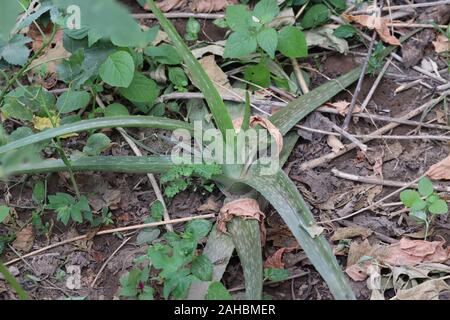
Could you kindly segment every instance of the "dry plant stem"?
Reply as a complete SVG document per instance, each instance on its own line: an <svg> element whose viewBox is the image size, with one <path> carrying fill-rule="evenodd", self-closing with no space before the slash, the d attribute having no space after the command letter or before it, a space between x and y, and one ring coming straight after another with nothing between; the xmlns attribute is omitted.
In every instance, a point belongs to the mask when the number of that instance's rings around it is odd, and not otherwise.
<svg viewBox="0 0 450 320"><path fill-rule="evenodd" d="M380 10L385 11L392 11L397 10L408 9L419 8L436 6L444 4L450 4L450 0L440 0L442 1L429 2L413 4L399 5L387 7L384 7ZM370 13L376 10L379 10L379 8L375 9L375 10L371 8L369 9L354 11L353 10L352 14L361 14Z"/></svg>
<svg viewBox="0 0 450 320"><path fill-rule="evenodd" d="M147 173L147 176L151 184L157 198L163 206L163 215L164 221L169 221L170 219L166 205L160 189L158 184L154 175L150 173ZM127 135L125 130L121 127L116 127L117 130L122 136L135 154L137 156L143 156L140 150L137 146L135 142ZM103 102L97 94L96 100L100 107L104 109L105 107ZM168 231L173 231L173 227L169 224L165 226Z"/></svg>
<svg viewBox="0 0 450 320"><path fill-rule="evenodd" d="M324 116L321 116L324 122L328 123L332 128L332 129L338 133L339 134L336 134L332 132L326 133L327 134L343 136L349 140L353 143L361 150L364 152L368 149L366 145L361 142L353 135L344 130ZM302 126L302 129L308 130L311 128L307 128L303 126Z"/></svg>
<svg viewBox="0 0 450 320"><path fill-rule="evenodd" d="M215 14L211 13L203 13L181 12L166 12L164 14L166 18L171 19L184 18L188 18L192 17L198 19L220 19L225 17L225 15L220 13ZM143 13L141 14L133 14L132 16L136 19L156 19L155 15L150 13Z"/></svg>
<svg viewBox="0 0 450 320"><path fill-rule="evenodd" d="M296 59L295 58L291 58L291 63L292 63L296 78L303 94L305 94L309 92L309 89L307 85L300 67Z"/></svg>
<svg viewBox="0 0 450 320"><path fill-rule="evenodd" d="M216 214L207 214L205 215L193 216L165 221L150 223L136 225L106 230L99 231L93 236L96 236L108 234L112 234L117 232L121 232L134 230L138 230L151 227L156 227L169 224L181 223L197 219L201 219L214 218ZM20 258L15 259L11 260L4 264L6 266L11 265L25 258L31 257L48 250L62 245L85 239L88 239L92 237L92 233L79 236L75 237L58 242L24 255Z"/></svg>
<svg viewBox="0 0 450 320"><path fill-rule="evenodd" d="M418 188L417 184L412 185L406 182L389 180L381 179L374 177L367 177L350 174L339 170L333 167L332 173L337 177L352 181L371 184L387 186L392 187L402 187L409 186L407 187ZM450 187L435 185L434 188L436 191L443 192L450 192Z"/></svg>
<svg viewBox="0 0 450 320"><path fill-rule="evenodd" d="M376 207L383 202L392 197L396 195L402 191L412 186L417 183L420 179L424 177L424 175L423 175L418 178L399 189L398 189L391 193L374 203L368 206L350 214L339 218L328 220L318 222L318 224L325 224L344 220L357 215L368 210L372 209Z"/></svg>
<svg viewBox="0 0 450 320"><path fill-rule="evenodd" d="M429 24L411 23L391 23L387 22L386 25L390 27L412 28L434 28L437 26L441 28L447 28L447 26L445 25L435 25Z"/></svg>
<svg viewBox="0 0 450 320"><path fill-rule="evenodd" d="M115 255L131 238L132 237L128 237L119 245L104 263L96 275L90 286L92 287L93 289L98 279L103 271L106 267L107 265L112 259Z"/></svg>
<svg viewBox="0 0 450 320"><path fill-rule="evenodd" d="M332 152L320 157L304 163L300 166L300 170L306 170L314 168L322 165L332 160L341 156L349 151L355 149L356 145L352 143L344 146L344 149L336 153ZM439 103L445 97L450 94L450 91L446 91L437 98L429 101L421 106L409 112L400 118L400 120L408 120L411 118L420 114L424 111ZM365 143L375 139L370 136L376 136L381 135L397 127L400 123L390 123L385 126L379 129L374 131L368 138L363 139L362 142Z"/></svg>
<svg viewBox="0 0 450 320"><path fill-rule="evenodd" d="M360 76L354 93L350 104L348 110L348 112L344 121L343 128L345 130L347 130L349 126L352 116L353 111L355 107L357 98L358 98L366 72L369 60L371 56L375 40L377 35L376 31L374 31L370 42L367 54L367 56L363 64Z"/></svg>

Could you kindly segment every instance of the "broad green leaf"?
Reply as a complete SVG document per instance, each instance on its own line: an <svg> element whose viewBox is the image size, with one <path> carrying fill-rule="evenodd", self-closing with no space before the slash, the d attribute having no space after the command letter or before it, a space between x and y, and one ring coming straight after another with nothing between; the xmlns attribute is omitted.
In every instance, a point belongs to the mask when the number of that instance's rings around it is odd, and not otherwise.
<svg viewBox="0 0 450 320"><path fill-rule="evenodd" d="M103 81L112 86L121 87L128 87L133 79L134 71L134 62L132 56L128 52L122 51L118 51L109 56L105 62L101 65L99 70L99 74Z"/></svg>
<svg viewBox="0 0 450 320"><path fill-rule="evenodd" d="M108 136L102 133L95 133L89 137L85 146L83 149L84 153L90 156L96 156L109 147L111 141Z"/></svg>
<svg viewBox="0 0 450 320"><path fill-rule="evenodd" d="M305 13L301 21L301 26L306 29L316 27L328 21L329 14L329 10L328 7L323 4L316 4L309 8Z"/></svg>
<svg viewBox="0 0 450 320"><path fill-rule="evenodd" d="M200 239L206 236L207 236L211 229L212 225L210 221L202 219L196 219L188 222L185 228L185 232L188 233L192 234L196 239Z"/></svg>
<svg viewBox="0 0 450 320"><path fill-rule="evenodd" d="M421 196L426 197L430 196L433 193L434 189L432 182L428 179L428 178L424 177L418 182L418 190Z"/></svg>
<svg viewBox="0 0 450 320"><path fill-rule="evenodd" d="M164 118L148 116L128 116L126 117L112 117L78 121L79 122L71 123L55 128L46 130L9 143L0 147L0 154L22 147L45 141L63 135L90 130L106 128L123 127L131 127L154 128L164 129L168 130L185 129L189 131L193 131L193 126L186 122Z"/></svg>
<svg viewBox="0 0 450 320"><path fill-rule="evenodd" d="M123 105L119 103L114 103L109 105L104 109L104 113L105 117L111 117L124 116L128 116L129 114L129 112L127 108Z"/></svg>
<svg viewBox="0 0 450 320"><path fill-rule="evenodd" d="M232 296L231 295L221 282L215 281L210 284L207 292L205 296L205 300L232 300Z"/></svg>
<svg viewBox="0 0 450 320"><path fill-rule="evenodd" d="M238 31L245 32L250 28L251 22L251 14L246 5L232 5L226 7L225 19L228 27L234 31Z"/></svg>
<svg viewBox="0 0 450 320"><path fill-rule="evenodd" d="M79 0L53 0L53 3L58 6L64 13L68 7L72 5L76 5L80 8L81 18L80 20L82 28L86 28L90 36L94 36L96 39L101 38L105 38L110 39L113 44L119 47L141 46L145 45L145 35L138 23L130 14L126 7L118 1L109 0L105 1Z"/></svg>
<svg viewBox="0 0 450 320"><path fill-rule="evenodd" d="M260 47L273 59L275 55L275 53L278 43L278 35L275 29L271 28L265 28L260 31L257 35L257 42Z"/></svg>
<svg viewBox="0 0 450 320"><path fill-rule="evenodd" d="M346 1L344 0L328 0L329 3L339 12L340 12L344 11L347 7Z"/></svg>
<svg viewBox="0 0 450 320"><path fill-rule="evenodd" d="M23 66L27 61L29 56L30 50L26 45L32 41L30 38L26 37L21 34L15 34L8 42L4 42L0 40L0 58L2 58L7 62L13 65L18 65Z"/></svg>
<svg viewBox="0 0 450 320"><path fill-rule="evenodd" d="M9 215L9 211L10 211L9 207L2 205L0 205L0 223L2 223Z"/></svg>
<svg viewBox="0 0 450 320"><path fill-rule="evenodd" d="M0 16L0 39L6 42L10 39L10 34L15 26L17 18L20 12L24 11L23 10L19 2L15 1L5 0L7 1L2 1L1 5Z"/></svg>
<svg viewBox="0 0 450 320"><path fill-rule="evenodd" d="M286 280L289 276L290 275L288 270L284 269L274 268L267 268L265 269L264 270L264 276L271 281L277 282Z"/></svg>
<svg viewBox="0 0 450 320"><path fill-rule="evenodd" d="M200 24L195 18L191 17L190 17L186 25L186 32L185 39L189 41L194 41L198 39L198 33L200 32L201 28Z"/></svg>
<svg viewBox="0 0 450 320"><path fill-rule="evenodd" d="M192 262L191 271L194 276L203 281L212 281L213 265L211 262L206 256L202 255L194 257L194 258Z"/></svg>
<svg viewBox="0 0 450 320"><path fill-rule="evenodd" d="M162 44L158 46L152 46L145 49L144 54L152 58L156 61L162 64L172 65L176 65L181 64L182 60L182 59L179 55L174 47L174 46L166 44Z"/></svg>
<svg viewBox="0 0 450 320"><path fill-rule="evenodd" d="M7 117L12 117L17 119L31 121L34 114L39 114L43 112L43 106L46 106L50 110L54 110L55 99L54 95L48 92L41 87L22 86L8 93L5 97L4 104L2 108L2 113Z"/></svg>
<svg viewBox="0 0 450 320"><path fill-rule="evenodd" d="M435 214L444 214L448 213L449 210L447 202L444 200L440 199L438 200L437 200L430 205L429 208L430 213Z"/></svg>
<svg viewBox="0 0 450 320"><path fill-rule="evenodd" d="M33 187L32 196L33 201L38 204L42 204L45 200L45 185L42 181L38 181Z"/></svg>
<svg viewBox="0 0 450 320"><path fill-rule="evenodd" d="M158 95L159 91L155 82L151 79L147 77L143 74L135 71L134 77L130 85L126 88L119 88L119 93L127 99L134 102L151 103L155 100Z"/></svg>
<svg viewBox="0 0 450 320"><path fill-rule="evenodd" d="M168 68L168 75L169 79L175 86L180 87L186 87L188 84L188 79L185 73L182 68L178 67L172 67Z"/></svg>
<svg viewBox="0 0 450 320"><path fill-rule="evenodd" d="M412 204L411 209L411 210L416 211L424 210L426 207L427 203L423 200L419 198Z"/></svg>
<svg viewBox="0 0 450 320"><path fill-rule="evenodd" d="M405 190L400 193L400 198L402 202L406 207L411 208L414 204L416 202L420 200L421 200L420 194L414 190L413 190L407 189L409 190Z"/></svg>
<svg viewBox="0 0 450 320"><path fill-rule="evenodd" d="M340 25L333 33L333 35L339 38L344 38L344 39L353 37L357 32L356 28L351 25Z"/></svg>
<svg viewBox="0 0 450 320"><path fill-rule="evenodd" d="M257 17L262 25L272 21L279 13L279 8L276 0L260 0L255 6L253 12L253 16Z"/></svg>
<svg viewBox="0 0 450 320"><path fill-rule="evenodd" d="M261 64L247 66L244 71L244 78L248 81L265 88L269 87L270 83L270 73L267 67L264 65L260 63Z"/></svg>
<svg viewBox="0 0 450 320"><path fill-rule="evenodd" d="M84 91L69 90L60 95L57 100L56 106L60 113L67 113L78 110L84 108L89 104L91 96L88 92Z"/></svg>
<svg viewBox="0 0 450 320"><path fill-rule="evenodd" d="M238 31L231 34L226 42L223 58L240 58L245 57L256 51L257 46L257 39L250 34L251 33Z"/></svg>
<svg viewBox="0 0 450 320"><path fill-rule="evenodd" d="M139 245L146 244L150 244L150 243L158 238L161 232L158 228L148 228L150 229L145 229L139 233L136 240L136 244Z"/></svg>
<svg viewBox="0 0 450 320"><path fill-rule="evenodd" d="M278 49L281 53L287 57L293 58L297 58L306 57L308 53L307 43L306 42L304 33L297 28L293 26L286 26L281 29L278 34Z"/></svg>
<svg viewBox="0 0 450 320"><path fill-rule="evenodd" d="M326 282L335 299L355 299L354 294L332 251L332 249L323 235L313 237L309 234L308 229L316 224L309 208L298 191L296 186L286 175L280 168L276 174L270 175L262 175L258 166L253 166L245 183L254 188L264 196L279 213L306 254L311 262Z"/></svg>

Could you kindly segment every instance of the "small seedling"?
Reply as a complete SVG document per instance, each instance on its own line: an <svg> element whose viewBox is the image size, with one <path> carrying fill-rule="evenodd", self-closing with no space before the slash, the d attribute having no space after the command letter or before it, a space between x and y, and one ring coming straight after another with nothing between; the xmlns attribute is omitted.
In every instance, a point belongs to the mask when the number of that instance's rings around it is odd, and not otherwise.
<svg viewBox="0 0 450 320"><path fill-rule="evenodd" d="M401 192L400 199L405 206L410 209L410 216L419 223L425 225L425 239L427 238L429 227L436 216L448 213L448 206L445 200L441 199L434 189L432 182L428 179L424 177L418 182L418 191L408 189Z"/></svg>
<svg viewBox="0 0 450 320"><path fill-rule="evenodd" d="M92 212L89 206L88 200L85 196L81 196L79 200L66 193L57 193L56 195L52 195L48 196L49 203L46 208L53 210L57 213L57 219L65 225L67 225L70 220L81 223L86 219L92 223L93 221Z"/></svg>

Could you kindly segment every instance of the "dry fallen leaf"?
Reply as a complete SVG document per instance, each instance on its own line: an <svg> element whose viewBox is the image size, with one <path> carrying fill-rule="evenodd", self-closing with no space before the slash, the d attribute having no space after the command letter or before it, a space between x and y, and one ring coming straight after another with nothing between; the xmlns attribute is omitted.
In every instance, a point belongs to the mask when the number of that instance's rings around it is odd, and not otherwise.
<svg viewBox="0 0 450 320"><path fill-rule="evenodd" d="M63 30L59 30L55 35L54 39L50 45L45 49L42 55L31 63L30 68L34 68L42 65L46 65L46 74L52 74L56 73L56 66L64 59L70 57L71 54L67 51L65 49L63 45Z"/></svg>
<svg viewBox="0 0 450 320"><path fill-rule="evenodd" d="M267 130L274 139L277 147L278 153L280 153L283 148L283 137L280 132L278 128L273 125L269 120L260 116L251 116L250 119L249 127L252 128L258 125L260 125L265 128L267 129ZM240 129L242 125L243 118L235 118L237 119L233 120L233 125L237 132L239 133Z"/></svg>
<svg viewBox="0 0 450 320"><path fill-rule="evenodd" d="M445 290L448 291L450 287L443 279L434 279L425 282L419 285L409 289L403 290L398 290L396 296L390 300L439 300L439 293Z"/></svg>
<svg viewBox="0 0 450 320"><path fill-rule="evenodd" d="M266 259L265 263L264 264L264 268L270 268L283 269L285 265L282 261L283 256L285 252L290 252L298 248L299 247L285 247L277 250L273 255Z"/></svg>
<svg viewBox="0 0 450 320"><path fill-rule="evenodd" d="M426 175L430 178L434 180L450 180L450 154L449 156L436 164L432 165L426 173Z"/></svg>
<svg viewBox="0 0 450 320"><path fill-rule="evenodd" d="M436 40L432 42L434 46L436 52L439 53L445 52L450 50L450 46L449 39L445 36L441 34L436 38Z"/></svg>
<svg viewBox="0 0 450 320"><path fill-rule="evenodd" d="M32 247L34 242L34 234L32 225L29 225L23 229L16 234L16 238L13 243L12 245L15 249L20 250L24 252L28 252Z"/></svg>
<svg viewBox="0 0 450 320"><path fill-rule="evenodd" d="M264 224L265 214L260 210L258 202L254 199L248 198L242 198L226 203L220 210L217 220L217 229L223 233L227 233L227 223L231 221L235 215L244 219L254 219L260 221L261 235L265 240L265 234L266 232Z"/></svg>
<svg viewBox="0 0 450 320"><path fill-rule="evenodd" d="M203 13L207 13L217 11L221 11L227 7L229 5L236 4L239 2L236 0L193 0L191 4L190 5L191 10L195 12Z"/></svg>
<svg viewBox="0 0 450 320"><path fill-rule="evenodd" d="M349 105L351 103L344 100L342 100L333 103L329 103L326 105L334 108L338 111L340 115L344 116L347 114ZM356 104L352 113L359 113L361 110L360 106Z"/></svg>
<svg viewBox="0 0 450 320"><path fill-rule="evenodd" d="M388 27L386 23L386 19L380 17L365 15L360 15L356 16L344 14L344 17L351 22L355 22L361 25L370 29L375 29L379 35L382 41L392 45L400 45L400 42L395 36L391 35Z"/></svg>
<svg viewBox="0 0 450 320"><path fill-rule="evenodd" d="M373 232L372 230L359 226L350 226L352 227L348 227L340 228L336 230L331 238L332 241L337 241L345 239L348 239L360 236L364 239L368 238Z"/></svg>
<svg viewBox="0 0 450 320"><path fill-rule="evenodd" d="M337 154L340 151L346 147L344 145L336 136L332 135L328 135L327 139L327 143L331 148L333 153Z"/></svg>
<svg viewBox="0 0 450 320"><path fill-rule="evenodd" d="M200 205L197 209L197 211L204 212L206 211L211 212L218 212L220 209L220 205L215 199L213 196L210 196L204 204Z"/></svg>
<svg viewBox="0 0 450 320"><path fill-rule="evenodd" d="M157 2L156 5L162 10L160 11L166 12L171 10L180 8L181 7L187 3L187 0L164 0L160 2ZM143 7L148 10L147 4Z"/></svg>
<svg viewBox="0 0 450 320"><path fill-rule="evenodd" d="M208 55L199 60L199 62L202 66L207 74L210 78L214 84L214 85L221 95L229 95L233 89L230 84L227 76L217 64L215 60L215 55ZM194 85L195 83L195 79L190 79L193 80Z"/></svg>

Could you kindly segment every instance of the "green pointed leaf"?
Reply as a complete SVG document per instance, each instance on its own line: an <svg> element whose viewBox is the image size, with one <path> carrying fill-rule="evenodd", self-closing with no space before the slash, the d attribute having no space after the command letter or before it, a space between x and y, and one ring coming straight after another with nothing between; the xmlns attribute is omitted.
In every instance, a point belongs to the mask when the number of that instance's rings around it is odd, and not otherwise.
<svg viewBox="0 0 450 320"><path fill-rule="evenodd" d="M232 300L232 296L231 295L221 282L215 281L210 284L207 292L205 298L207 300Z"/></svg>
<svg viewBox="0 0 450 320"><path fill-rule="evenodd" d="M161 45L154 47L156 46L149 47L145 49L144 54L152 58L156 61L162 64L172 65L176 65L181 64L182 60L182 59L174 47L174 46L166 44L161 44Z"/></svg>
<svg viewBox="0 0 450 320"><path fill-rule="evenodd" d="M101 79L111 86L122 87L128 87L131 83L133 79L134 71L134 62L132 56L127 52L123 51L119 51L110 55L106 60L100 67L99 72Z"/></svg>
<svg viewBox="0 0 450 320"><path fill-rule="evenodd" d="M428 179L428 178L424 177L418 182L418 190L421 196L426 197L430 196L433 193L434 189L432 182Z"/></svg>
<svg viewBox="0 0 450 320"><path fill-rule="evenodd" d="M250 33L238 31L231 34L227 40L225 47L223 58L240 58L245 57L256 51L257 45L257 41Z"/></svg>
<svg viewBox="0 0 450 320"><path fill-rule="evenodd" d="M292 26L286 26L281 29L278 34L278 49L281 53L287 57L294 58L306 57L308 53L307 45L304 33L297 28Z"/></svg>
<svg viewBox="0 0 450 320"><path fill-rule="evenodd" d="M58 97L56 105L58 109L61 113L67 113L75 111L86 107L89 103L91 98L89 93L85 91L68 90Z"/></svg>
<svg viewBox="0 0 450 320"><path fill-rule="evenodd" d="M250 28L251 22L251 14L246 5L234 5L226 7L225 19L228 26L231 30L245 32Z"/></svg>
<svg viewBox="0 0 450 320"><path fill-rule="evenodd" d="M332 34L338 38L342 38L344 39L353 37L357 32L357 29L351 25L340 25Z"/></svg>
<svg viewBox="0 0 450 320"><path fill-rule="evenodd" d="M212 226L212 224L210 221L202 219L196 219L188 222L185 228L185 232L188 233L192 234L196 239L200 239L207 236L207 235L210 231Z"/></svg>
<svg viewBox="0 0 450 320"><path fill-rule="evenodd" d="M129 114L129 112L127 108L123 105L119 103L114 103L109 105L104 109L104 113L105 117L109 117L128 116Z"/></svg>
<svg viewBox="0 0 450 320"><path fill-rule="evenodd" d="M269 87L270 83L270 72L266 66L262 64L257 64L259 65L251 65L246 67L244 71L244 79L250 82L265 88Z"/></svg>
<svg viewBox="0 0 450 320"><path fill-rule="evenodd" d="M275 55L275 53L278 43L278 35L275 29L271 28L265 28L258 33L257 38L257 42L262 49L273 59Z"/></svg>
<svg viewBox="0 0 450 320"><path fill-rule="evenodd" d="M130 85L126 88L119 88L119 93L127 99L134 102L151 103L155 100L158 95L158 89L156 83L151 79L147 77L143 74L138 72L135 72L133 79Z"/></svg>
<svg viewBox="0 0 450 320"><path fill-rule="evenodd" d="M301 26L306 29L316 27L323 24L328 21L329 14L329 10L328 7L323 4L316 4L309 8L305 13L301 21Z"/></svg>
<svg viewBox="0 0 450 320"><path fill-rule="evenodd" d="M257 17L262 25L272 21L279 13L279 8L276 0L260 0L255 6L253 12L253 16Z"/></svg>
<svg viewBox="0 0 450 320"><path fill-rule="evenodd" d="M108 148L111 142L111 141L108 136L102 133L95 133L89 137L85 146L83 150L84 153L91 156L95 156L99 155L102 151Z"/></svg>

